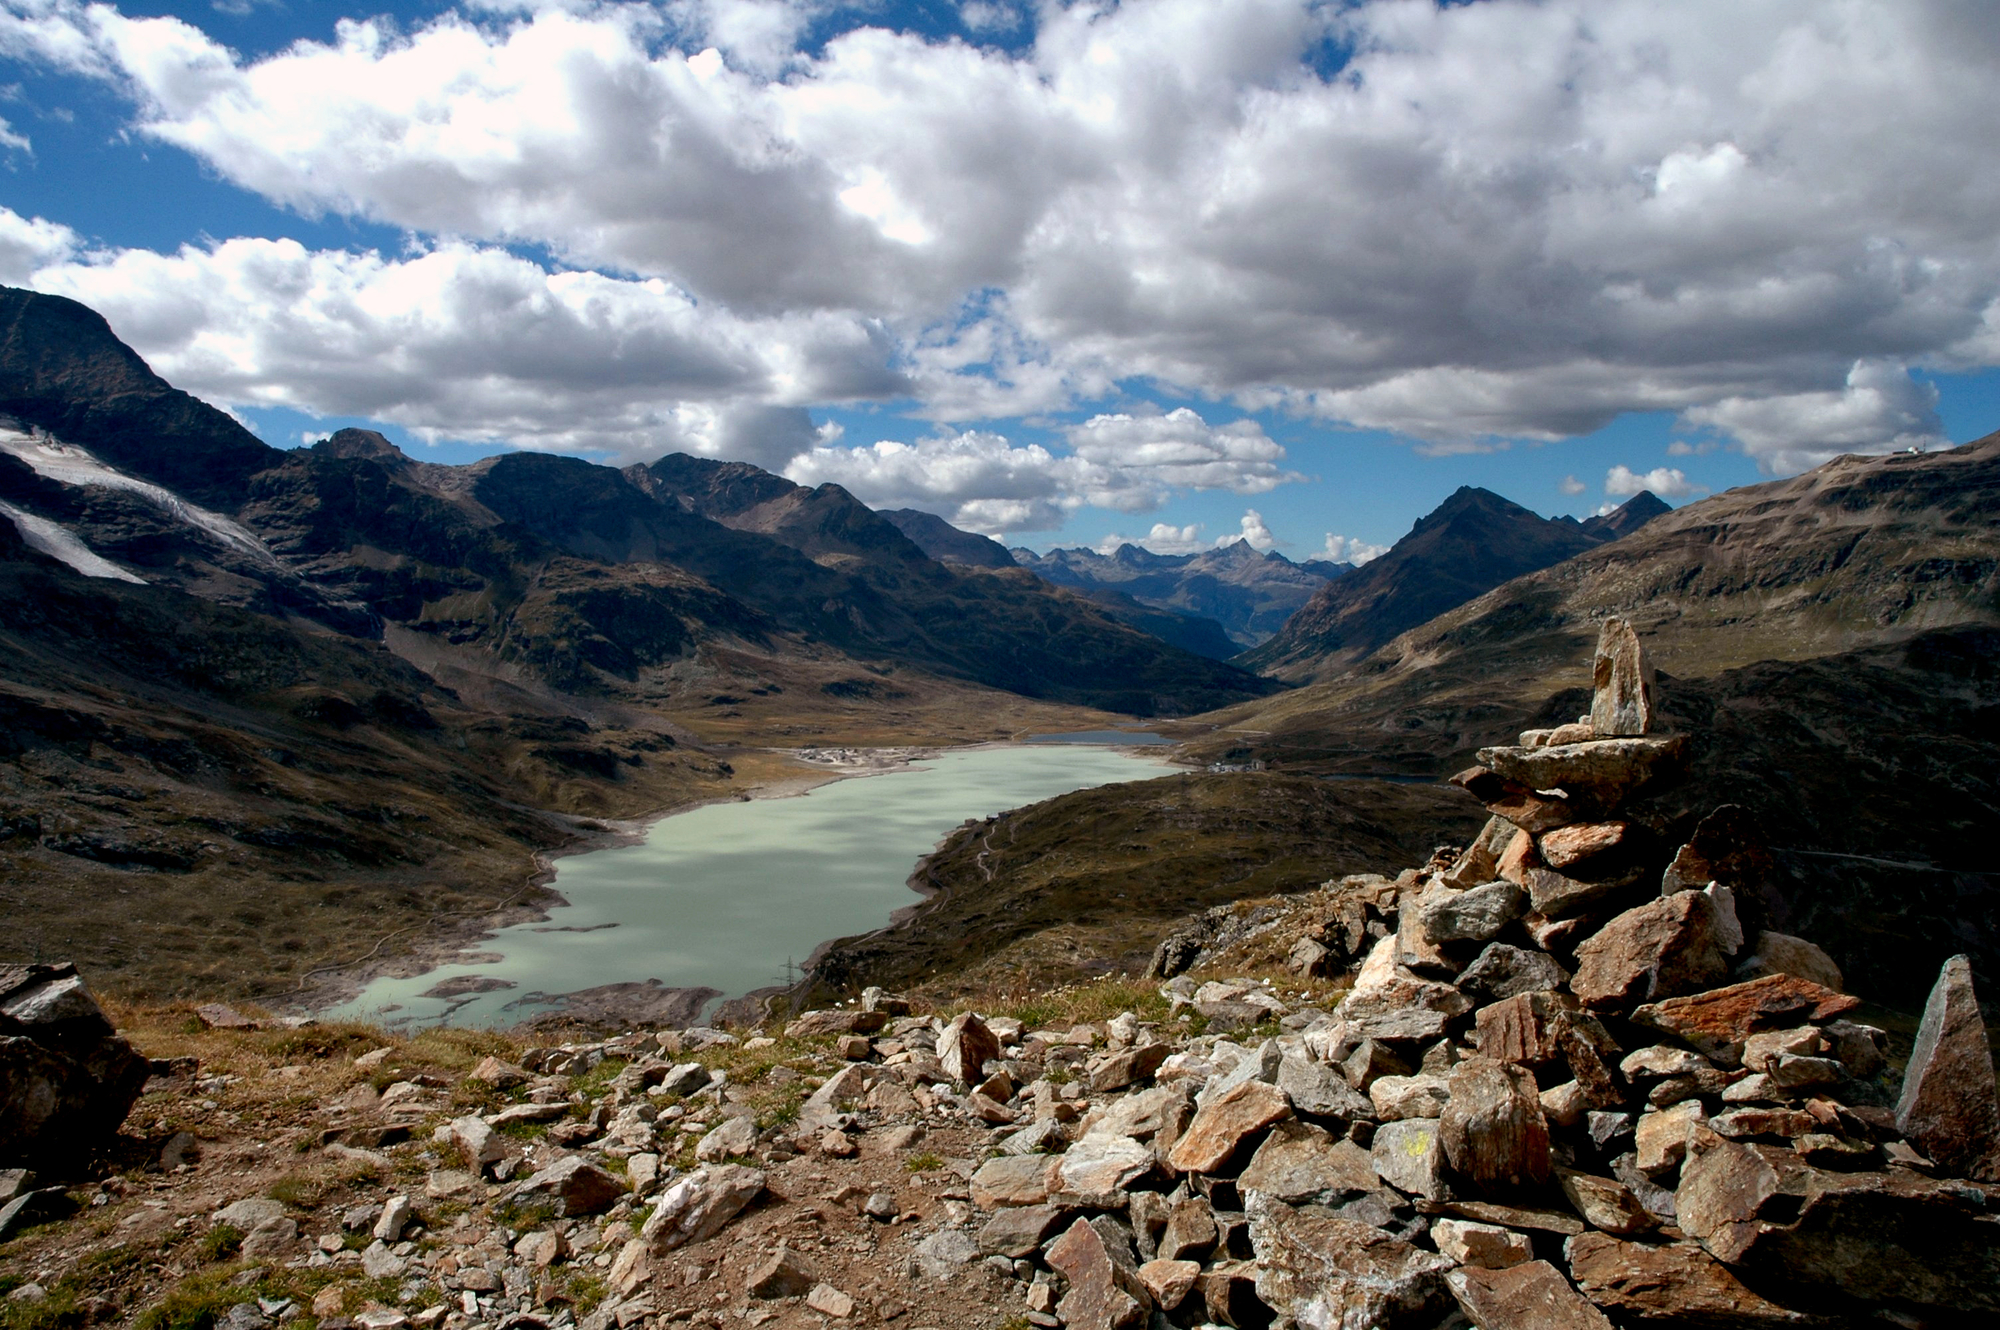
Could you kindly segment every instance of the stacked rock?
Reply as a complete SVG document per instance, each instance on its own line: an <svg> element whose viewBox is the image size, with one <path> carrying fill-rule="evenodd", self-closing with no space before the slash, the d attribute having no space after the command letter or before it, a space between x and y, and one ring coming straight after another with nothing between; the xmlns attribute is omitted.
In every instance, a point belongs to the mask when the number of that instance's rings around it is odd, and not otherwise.
<svg viewBox="0 0 2000 1330"><path fill-rule="evenodd" d="M1330 884L1301 914L1329 921L1326 936L1302 938L1294 962L1313 968L1378 932L1338 1010L1252 1048L1223 1039L1184 1041L1151 1068L1158 1085L1093 1099L1079 1124L1041 1123L973 1175L972 1199L998 1213L979 1240L1010 1256L1043 1258L1070 1286L1046 1322L1105 1328L1143 1325L1156 1312L1176 1324L1416 1327L1471 1322L1487 1330L1627 1325L1989 1324L2000 1311L2000 1186L2000 1098L1965 959L1945 965L1901 1089L1888 1082L1884 1032L1857 1022L1834 962L1808 941L1744 927L1738 893L1760 891L1769 861L1741 808L1718 809L1676 850L1622 812L1684 772L1687 738L1654 732L1653 675L1628 624L1603 626L1591 715L1479 755L1481 765L1455 778L1495 814L1472 847L1423 871ZM1181 978L1168 995L1229 1016L1220 986Z"/></svg>

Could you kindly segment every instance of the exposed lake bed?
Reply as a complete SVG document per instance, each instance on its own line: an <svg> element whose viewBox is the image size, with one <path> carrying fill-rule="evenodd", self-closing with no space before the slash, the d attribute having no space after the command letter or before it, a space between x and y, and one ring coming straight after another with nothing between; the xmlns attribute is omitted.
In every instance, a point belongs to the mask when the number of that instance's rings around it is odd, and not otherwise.
<svg viewBox="0 0 2000 1330"><path fill-rule="evenodd" d="M908 882L918 862L958 825L1075 790L1160 775L1167 766L1158 755L1137 751L1148 737L1117 735L1117 742L986 745L965 749L827 750L797 755L829 772L783 781L745 797L676 811L651 823L607 828L606 844L553 860L550 887L561 900L544 913L483 933L473 955L456 954L418 975L375 975L354 998L322 1011L323 1016L406 1024L511 1025L548 1012L603 1016L629 1006L668 1007L686 1024L716 999L781 983L826 940L890 926L899 910L917 903Z"/></svg>

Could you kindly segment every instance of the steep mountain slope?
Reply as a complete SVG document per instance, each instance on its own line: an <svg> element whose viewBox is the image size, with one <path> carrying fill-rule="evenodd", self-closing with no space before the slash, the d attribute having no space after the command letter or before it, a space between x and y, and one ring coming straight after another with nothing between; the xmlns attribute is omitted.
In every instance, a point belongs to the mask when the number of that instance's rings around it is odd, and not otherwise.
<svg viewBox="0 0 2000 1330"><path fill-rule="evenodd" d="M1344 574L1350 566L1316 561L1296 565L1275 551L1261 553L1242 540L1192 555L1159 555L1127 543L1109 556L1084 549L1056 549L1043 556L1024 548L1011 551L1016 561L1050 582L1087 591L1112 589L1155 609L1214 619L1240 646L1250 647L1271 636L1332 577Z"/></svg>
<svg viewBox="0 0 2000 1330"><path fill-rule="evenodd" d="M0 501L63 532L139 579L261 612L303 615L344 633L405 643L427 637L426 662L450 647L460 676L519 675L553 690L670 701L679 684L660 673L711 646L801 659L856 658L846 671L902 667L1033 697L1141 713L1192 711L1271 691L1272 685L1216 661L1178 650L1020 572L953 570L931 559L896 528L835 485L809 490L750 466L675 456L624 472L574 459L515 453L456 468L414 462L377 434L348 430L312 450L283 453L260 444L224 415L166 386L87 308L56 298L12 291L0 299L0 407L52 439L16 429L0 439Z"/></svg>
<svg viewBox="0 0 2000 1330"><path fill-rule="evenodd" d="M1241 663L1264 674L1295 681L1331 677L1402 632L1459 605L1509 579L1557 563L1593 546L1601 537L1570 519L1545 519L1489 491L1464 486L1418 522L1389 552L1320 590L1274 637L1243 657Z"/></svg>
<svg viewBox="0 0 2000 1330"><path fill-rule="evenodd" d="M1016 562L1005 546L987 537L959 529L934 514L914 509L880 510L881 516L892 523L931 557L943 562L986 568L1011 568Z"/></svg>
<svg viewBox="0 0 2000 1330"><path fill-rule="evenodd" d="M228 416L165 383L135 353L118 341L100 315L78 302L0 286L0 415L40 428L126 472L170 488L194 503L226 508L241 500L248 477L276 462L279 454Z"/></svg>

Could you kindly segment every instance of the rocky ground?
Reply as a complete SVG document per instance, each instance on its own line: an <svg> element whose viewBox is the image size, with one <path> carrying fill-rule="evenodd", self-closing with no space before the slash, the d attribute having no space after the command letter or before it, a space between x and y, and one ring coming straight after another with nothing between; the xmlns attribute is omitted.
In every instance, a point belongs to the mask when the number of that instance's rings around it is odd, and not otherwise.
<svg viewBox="0 0 2000 1330"><path fill-rule="evenodd" d="M1394 877L1356 874L1281 905L1211 912L1161 944L1148 983L1103 982L969 1010L918 1011L880 991L761 1030L649 1031L528 1046L507 1035L436 1031L397 1041L360 1027L266 1025L214 1008L127 1028L152 1061L140 1064L61 970L0 975L0 1067L61 1089L55 1053L34 1073L27 1045L53 1050L137 1100L113 1146L68 1177L0 1174L0 1324L515 1330L667 1326L1296 1327L1300 1330L1991 1325L2000 1314L2000 1098L1968 964L1947 963L1901 1068L1820 949L1762 926L1768 859L1739 810L1718 809L1684 845L1654 847L1618 816L1624 802L1676 776L1685 738L1650 733L1649 679L1633 642L1608 629L1591 717L1484 753L1458 782L1495 815L1471 846ZM28 1129L75 1149L83 1127L13 1091L0 1147L18 1155ZM1231 975L1282 955L1286 978Z"/></svg>

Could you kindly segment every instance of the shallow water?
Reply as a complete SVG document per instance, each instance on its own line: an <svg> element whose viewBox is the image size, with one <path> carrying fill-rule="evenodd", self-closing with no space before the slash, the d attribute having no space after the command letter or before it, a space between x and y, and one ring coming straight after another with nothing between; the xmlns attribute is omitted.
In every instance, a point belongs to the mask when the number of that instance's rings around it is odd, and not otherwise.
<svg viewBox="0 0 2000 1330"><path fill-rule="evenodd" d="M917 862L962 822L1083 788L1162 775L1168 767L1156 758L1111 748L1051 744L971 750L925 759L912 769L835 782L798 797L717 804L678 813L654 823L643 842L558 859L554 886L571 904L550 910L550 920L501 929L477 948L500 959L474 965L449 965L411 979L376 979L356 1000L322 1014L328 1017L464 1025L505 1025L549 1007L527 997L656 978L672 988L708 986L732 996L784 980L787 961L803 962L820 942L885 926L892 912L921 899L905 885ZM420 997L435 984L463 976L511 981L510 989L450 999Z"/></svg>

